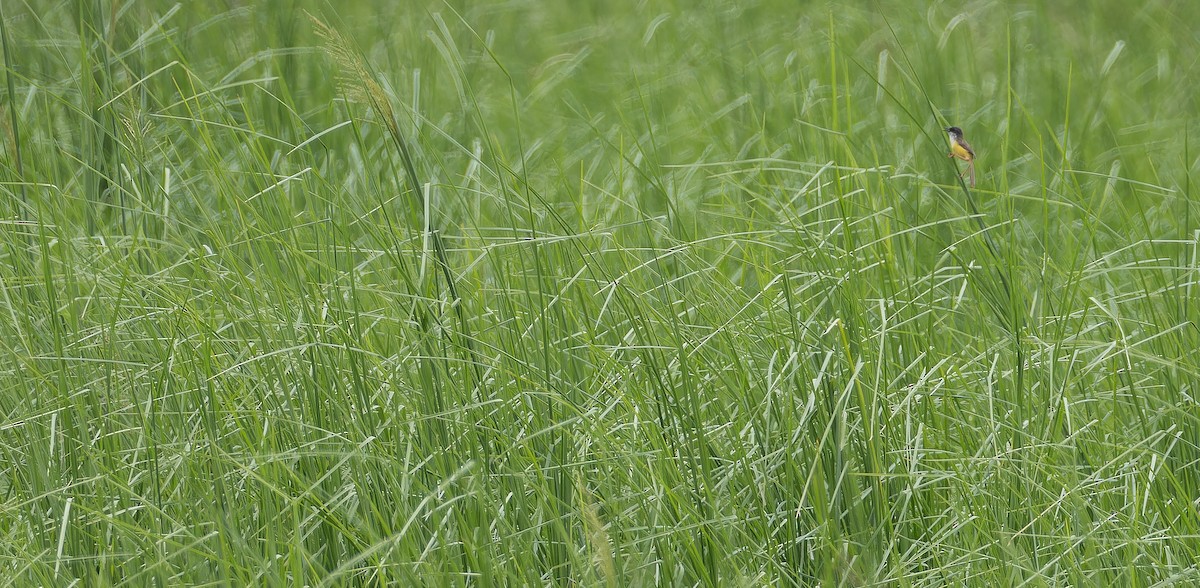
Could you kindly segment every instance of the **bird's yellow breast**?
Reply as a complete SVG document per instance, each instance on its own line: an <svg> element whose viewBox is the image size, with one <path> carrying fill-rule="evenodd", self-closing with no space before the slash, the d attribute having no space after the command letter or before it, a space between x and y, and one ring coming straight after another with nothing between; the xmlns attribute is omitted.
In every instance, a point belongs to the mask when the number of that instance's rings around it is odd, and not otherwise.
<svg viewBox="0 0 1200 588"><path fill-rule="evenodd" d="M967 161L971 161L973 159L971 153L957 142L953 142L951 146L951 154L953 157Z"/></svg>

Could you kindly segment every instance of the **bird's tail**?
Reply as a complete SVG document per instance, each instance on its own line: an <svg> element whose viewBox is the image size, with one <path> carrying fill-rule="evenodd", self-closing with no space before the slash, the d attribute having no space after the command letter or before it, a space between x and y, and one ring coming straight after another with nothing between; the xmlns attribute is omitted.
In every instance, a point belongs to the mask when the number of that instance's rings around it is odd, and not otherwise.
<svg viewBox="0 0 1200 588"><path fill-rule="evenodd" d="M975 170L973 161L968 161L968 168L970 183L970 185L973 189L975 186Z"/></svg>

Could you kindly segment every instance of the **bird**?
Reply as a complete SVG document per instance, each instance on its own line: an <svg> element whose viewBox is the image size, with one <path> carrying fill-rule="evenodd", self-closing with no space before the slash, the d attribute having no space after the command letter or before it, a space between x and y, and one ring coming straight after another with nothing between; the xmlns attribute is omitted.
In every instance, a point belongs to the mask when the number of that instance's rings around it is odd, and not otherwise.
<svg viewBox="0 0 1200 588"><path fill-rule="evenodd" d="M973 189L975 186L975 175L974 164L975 154L970 145L964 139L962 130L958 127L951 126L944 130L948 133L951 144L950 152L947 157L960 159L966 161L968 165L966 170L961 176L969 173L970 185Z"/></svg>

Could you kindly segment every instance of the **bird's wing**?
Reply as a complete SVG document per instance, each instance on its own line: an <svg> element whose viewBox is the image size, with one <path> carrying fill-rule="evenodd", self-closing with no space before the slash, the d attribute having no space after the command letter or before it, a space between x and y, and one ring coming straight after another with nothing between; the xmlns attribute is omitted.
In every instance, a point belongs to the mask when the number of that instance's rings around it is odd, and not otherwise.
<svg viewBox="0 0 1200 588"><path fill-rule="evenodd" d="M969 144L964 140L960 139L959 143L970 155L974 160L975 156L975 153Z"/></svg>

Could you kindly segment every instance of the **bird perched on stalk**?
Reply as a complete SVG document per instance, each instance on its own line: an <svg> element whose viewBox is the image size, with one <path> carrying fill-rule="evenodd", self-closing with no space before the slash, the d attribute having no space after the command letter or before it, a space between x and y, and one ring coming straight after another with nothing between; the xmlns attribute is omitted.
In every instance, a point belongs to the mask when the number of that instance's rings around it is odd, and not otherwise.
<svg viewBox="0 0 1200 588"><path fill-rule="evenodd" d="M967 162L967 169L960 177L969 173L970 187L975 188L975 175L974 164L975 154L970 145L964 139L962 129L953 126L945 129L948 133L951 146L948 157L960 159Z"/></svg>

